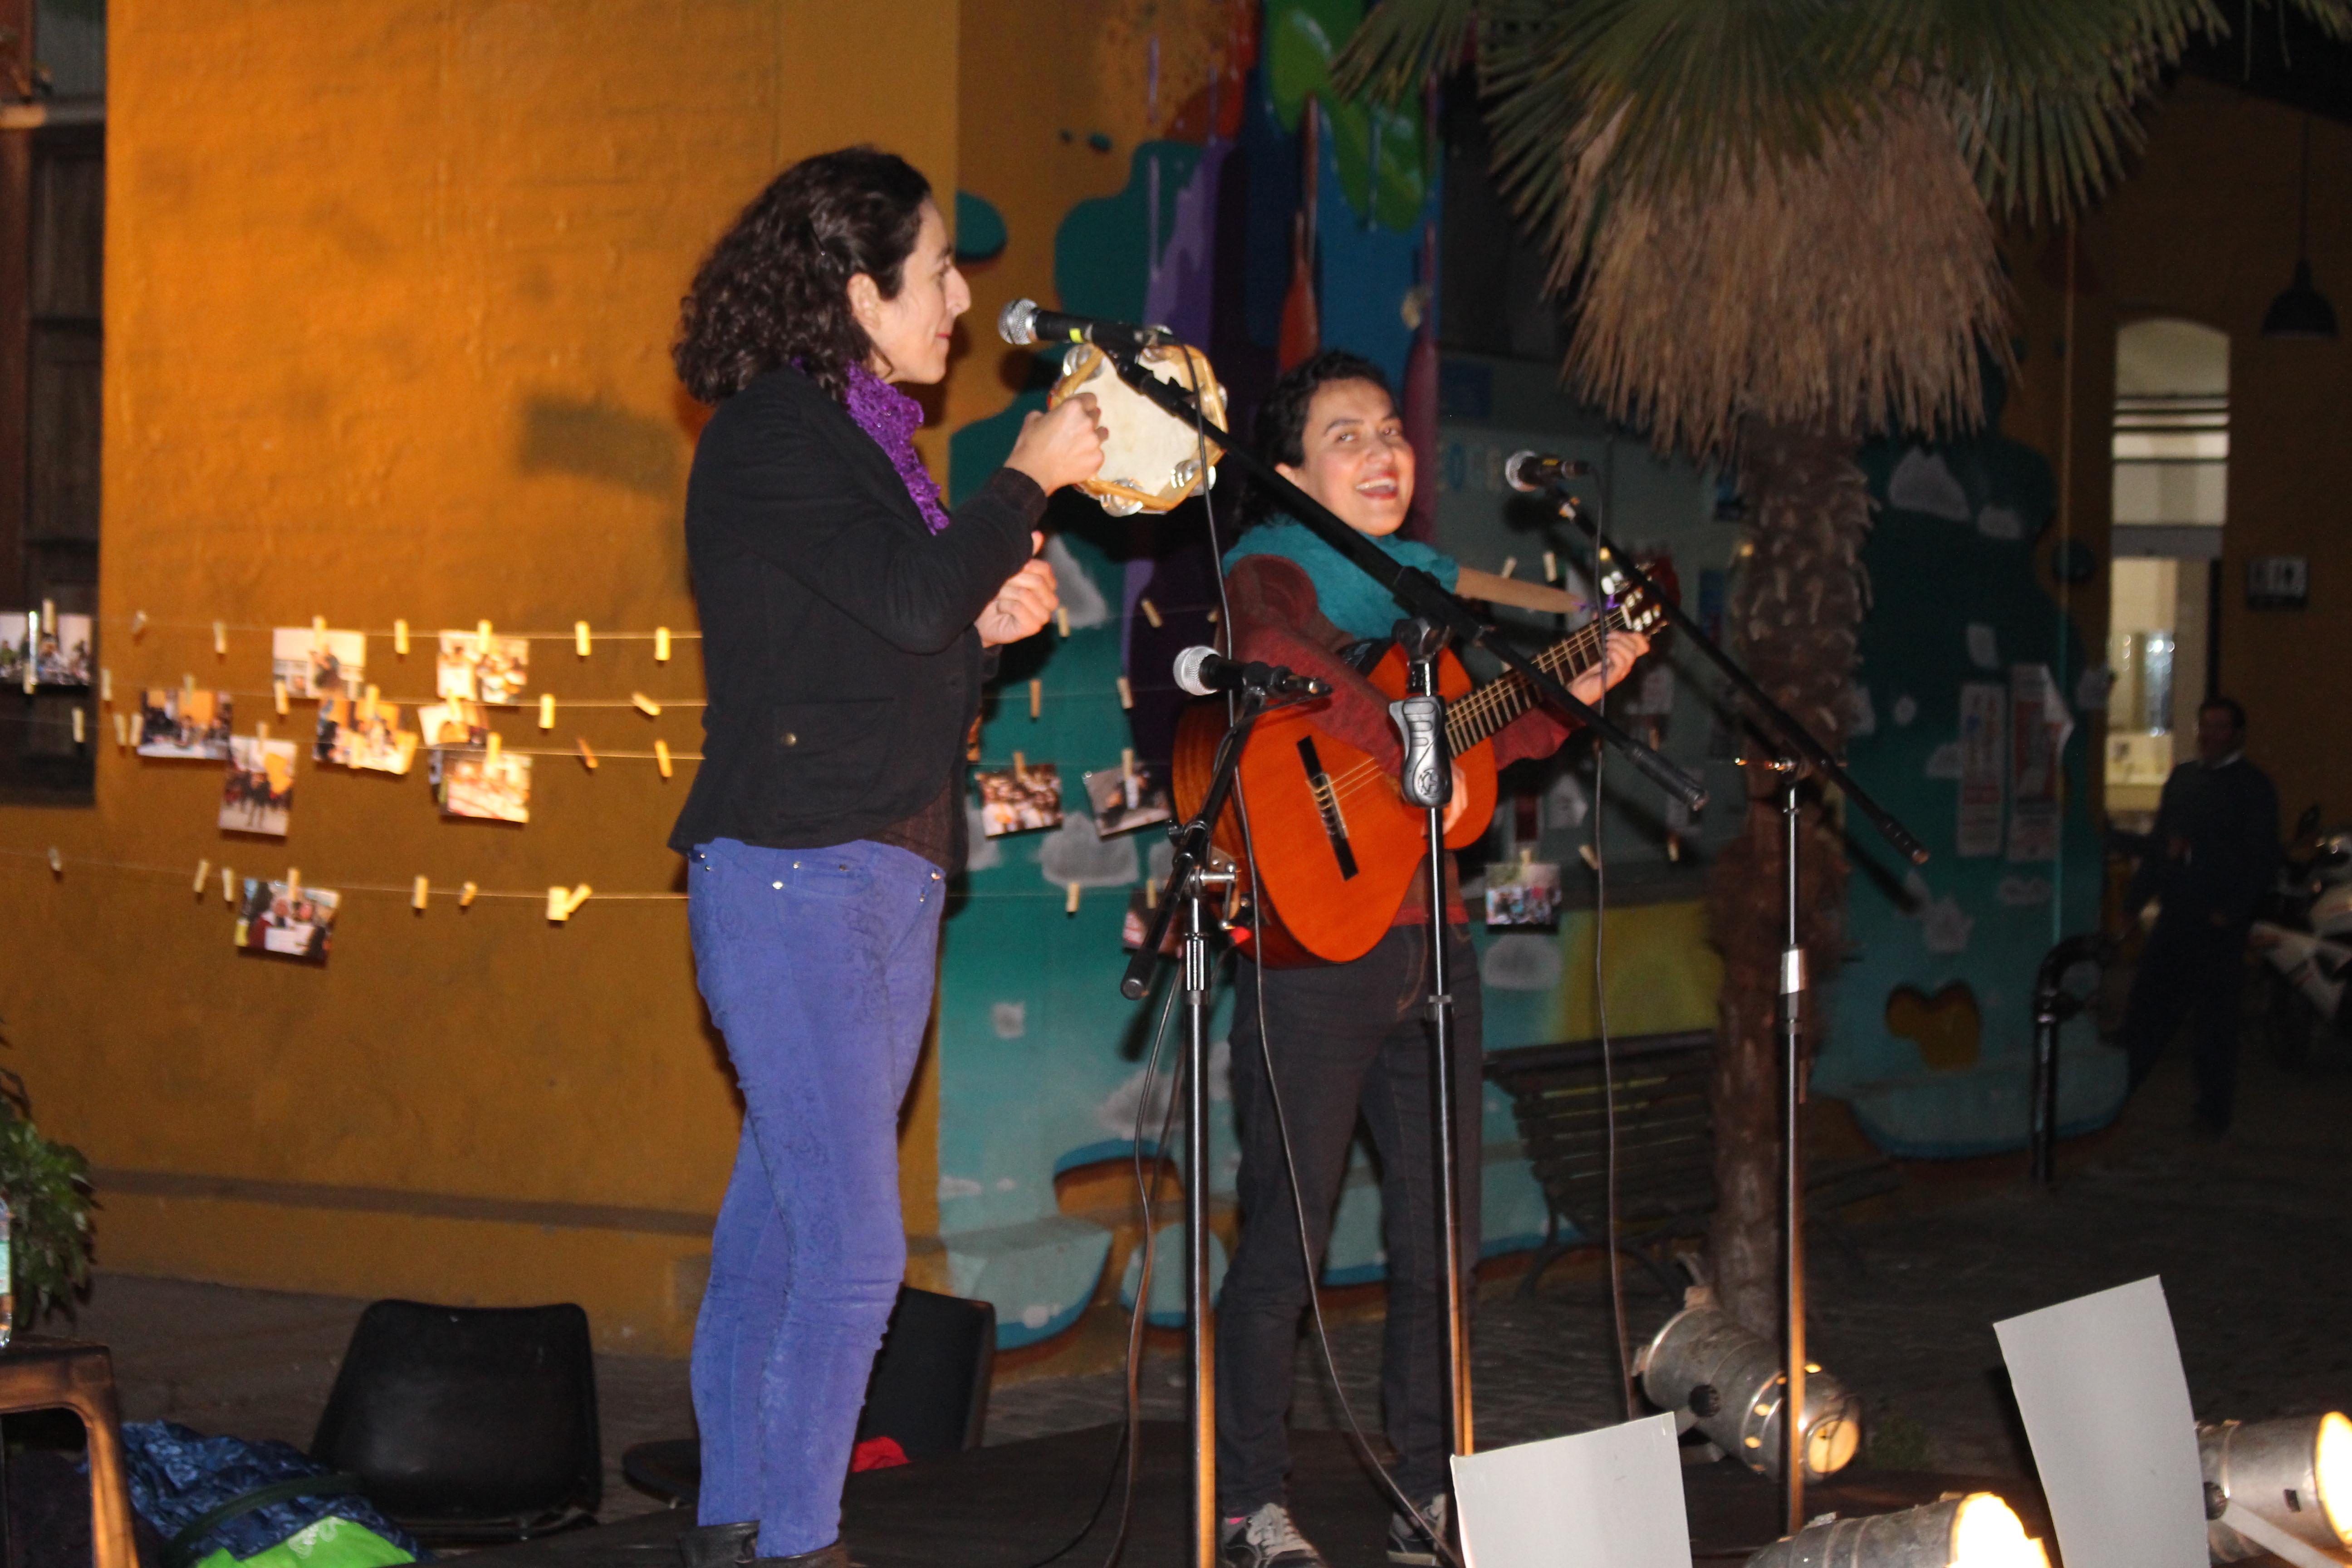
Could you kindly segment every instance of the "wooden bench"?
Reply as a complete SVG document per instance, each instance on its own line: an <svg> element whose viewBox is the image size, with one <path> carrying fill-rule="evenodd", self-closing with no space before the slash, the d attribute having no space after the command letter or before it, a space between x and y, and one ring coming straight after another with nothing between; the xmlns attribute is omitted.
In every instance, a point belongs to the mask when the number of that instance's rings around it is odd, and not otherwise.
<svg viewBox="0 0 2352 1568"><path fill-rule="evenodd" d="M1619 1252L1646 1268L1673 1296L1684 1287L1657 1252L1661 1244L1700 1233L1716 1205L1715 1142L1706 1094L1717 1041L1711 1030L1619 1037L1611 1046L1616 1125ZM1522 1281L1521 1293L1532 1293L1545 1269L1562 1254L1580 1247L1605 1245L1608 1153L1601 1048L1597 1039L1494 1050L1486 1057L1485 1075L1510 1093L1525 1151L1546 1195L1546 1239ZM1808 1215L1894 1189L1900 1180L1893 1162L1884 1157L1822 1164L1807 1172Z"/></svg>

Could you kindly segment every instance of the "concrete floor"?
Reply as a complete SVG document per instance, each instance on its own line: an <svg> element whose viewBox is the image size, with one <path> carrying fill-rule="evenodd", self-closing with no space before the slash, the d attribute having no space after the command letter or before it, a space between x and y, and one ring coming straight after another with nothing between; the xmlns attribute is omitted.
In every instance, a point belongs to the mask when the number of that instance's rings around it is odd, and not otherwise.
<svg viewBox="0 0 2352 1568"><path fill-rule="evenodd" d="M2152 1274L2162 1275L2200 1418L2352 1407L2352 1347L2343 1309L2352 1274L2352 1072L2286 1075L2249 1051L2240 1128L2218 1144L2189 1132L2184 1070L2168 1062L2112 1132L2066 1149L2055 1194L2026 1191L2018 1160L1916 1172L1892 1214L1847 1230L1842 1245L1817 1236L1812 1272L1813 1352L1868 1403L1878 1463L1982 1473L2024 1473L2029 1464L2007 1406L1993 1320ZM361 1302L104 1274L71 1332L111 1344L127 1416L307 1445ZM1481 1304L1475 1343L1479 1432L1482 1447L1588 1428L1622 1416L1602 1281L1593 1267L1561 1265L1532 1298L1496 1289ZM692 1431L684 1363L611 1355L597 1363L610 1519L660 1506L621 1481L617 1459L629 1444ZM992 1394L988 1439L998 1443L1097 1424L1118 1415L1120 1375L1043 1376L1034 1368L1009 1372ZM1333 1323L1332 1350L1360 1420L1376 1421L1379 1321L1360 1309ZM1162 1347L1142 1370L1146 1414L1174 1416L1181 1409L1180 1363ZM1336 1408L1316 1357L1300 1356L1296 1420L1307 1426L1337 1425ZM1654 1284L1629 1274L1629 1327L1638 1343L1674 1307Z"/></svg>

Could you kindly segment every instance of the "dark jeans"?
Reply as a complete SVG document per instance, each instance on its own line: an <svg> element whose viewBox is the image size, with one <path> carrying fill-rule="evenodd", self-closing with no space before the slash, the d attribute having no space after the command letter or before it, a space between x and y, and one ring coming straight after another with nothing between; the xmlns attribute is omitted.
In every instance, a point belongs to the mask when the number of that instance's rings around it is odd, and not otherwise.
<svg viewBox="0 0 2352 1568"><path fill-rule="evenodd" d="M2216 1131L2228 1126L2233 1114L2240 1005L2247 933L2242 926L2214 927L2200 914L2176 919L2160 916L2136 970L2120 1039L2128 1055L2130 1085L2135 1090L2146 1079L2185 1016L2190 1020L2196 1115Z"/></svg>
<svg viewBox="0 0 2352 1568"><path fill-rule="evenodd" d="M1388 1290L1382 1379L1384 1430L1401 1458L1397 1480L1416 1501L1446 1489L1450 1432L1441 1237L1436 1205L1433 1037L1426 1016L1428 927L1393 929L1369 954L1345 964L1264 972L1265 1025L1302 1195L1308 1246L1320 1265L1359 1115L1369 1131L1380 1168ZM1310 1289L1258 1024L1255 965L1238 967L1230 1074L1240 1140L1241 1240L1222 1289L1217 1320L1218 1484L1220 1515L1233 1518L1284 1498L1293 1363ZM1455 1098L1464 1264L1475 1267L1479 1247L1481 1008L1475 952L1457 930L1449 947L1456 1029Z"/></svg>
<svg viewBox="0 0 2352 1568"><path fill-rule="evenodd" d="M701 1438L700 1523L760 1522L760 1553L777 1557L819 1550L837 1539L841 1492L874 1358L905 1268L906 1248L898 1183L897 1118L928 1023L944 883L938 869L908 850L866 841L807 850L770 849L723 838L696 847L689 864L689 919L699 986L724 1039L746 1107L741 1139L713 1237L711 1267L693 1342L689 1380Z"/></svg>

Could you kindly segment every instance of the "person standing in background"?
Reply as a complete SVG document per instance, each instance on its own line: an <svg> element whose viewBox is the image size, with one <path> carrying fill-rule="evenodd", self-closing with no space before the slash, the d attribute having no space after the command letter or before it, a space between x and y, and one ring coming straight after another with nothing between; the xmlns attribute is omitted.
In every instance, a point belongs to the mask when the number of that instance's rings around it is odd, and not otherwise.
<svg viewBox="0 0 2352 1568"><path fill-rule="evenodd" d="M2174 768L2162 790L2157 823L2126 898L2127 910L2137 915L2154 899L2158 910L2134 977L2121 1034L2133 1091L2146 1080L2185 1016L2190 1020L2196 1122L2200 1131L2218 1139L2231 1125L2234 1109L2240 997L2249 926L2278 864L2280 827L2276 788L2266 774L2244 757L2245 714L2235 700L2218 696L2206 699L2198 716L2198 758Z"/></svg>

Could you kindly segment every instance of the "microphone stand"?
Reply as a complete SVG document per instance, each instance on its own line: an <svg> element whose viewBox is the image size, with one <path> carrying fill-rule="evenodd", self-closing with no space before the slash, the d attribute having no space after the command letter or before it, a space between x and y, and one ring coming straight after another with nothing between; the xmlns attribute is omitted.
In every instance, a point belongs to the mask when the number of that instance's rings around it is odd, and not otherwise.
<svg viewBox="0 0 2352 1568"><path fill-rule="evenodd" d="M1399 785L1407 804L1424 807L1430 947L1428 1014L1432 1026L1436 1088L1433 1102L1437 1126L1436 1154L1447 1337L1452 1452L1465 1457L1474 1453L1473 1405L1458 1188L1458 1144L1454 1095L1454 1015L1449 980L1449 925L1445 905L1444 813L1452 797L1452 763L1445 735L1445 700L1439 690L1436 658L1447 640L1444 630L1415 616L1397 622L1392 634L1408 659L1408 696L1389 707L1403 744Z"/></svg>
<svg viewBox="0 0 2352 1568"><path fill-rule="evenodd" d="M1147 993L1161 946L1181 902L1185 921L1181 959L1185 1034L1181 1072L1185 1084L1184 1212L1187 1346L1192 1457L1190 1528L1192 1568L1218 1568L1213 1352L1214 1325L1209 1285L1209 1169L1207 1065L1211 1029L1208 890L1233 886L1236 873L1212 867L1213 829L1232 791L1242 750L1258 717L1271 705L1265 686L1253 682L1238 692L1235 718L1216 752L1211 784L1197 814L1170 832L1174 849L1169 875L1144 941L1127 965L1119 989L1129 1000L1139 1000ZM1143 1246L1152 1245L1148 1214ZM1150 1303L1139 1300L1136 1310L1146 1311Z"/></svg>
<svg viewBox="0 0 2352 1568"><path fill-rule="evenodd" d="M1782 1272L1782 1483L1787 1532L1792 1536L1804 1528L1805 1384L1808 1367L1805 1347L1804 1186L1801 1141L1803 1009L1810 984L1800 925L1801 787L1808 773L1837 787L1901 855L1918 865L1929 853L1915 836L1861 786L1822 742L1777 702L1674 598L1658 591L1657 584L1583 510L1559 479L1526 489L1548 489L1559 501L1559 513L1585 532L1599 560L1606 557L1628 580L1643 590L1697 650L1729 679L1750 712L1770 734L1774 755L1769 759L1740 758L1741 764L1760 766L1777 774L1783 852L1781 952L1775 1021L1780 1057Z"/></svg>

